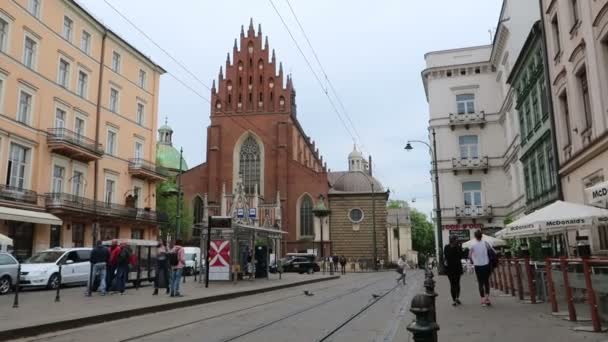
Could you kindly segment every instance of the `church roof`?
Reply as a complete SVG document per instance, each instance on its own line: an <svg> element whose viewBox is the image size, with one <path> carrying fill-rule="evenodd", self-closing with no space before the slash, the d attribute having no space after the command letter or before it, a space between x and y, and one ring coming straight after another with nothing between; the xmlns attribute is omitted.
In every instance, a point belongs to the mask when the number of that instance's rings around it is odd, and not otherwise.
<svg viewBox="0 0 608 342"><path fill-rule="evenodd" d="M371 193L372 191L371 183L373 182L374 186L374 193L382 193L386 191L380 181L362 171L341 171L339 172L332 172L328 173L328 180L330 184L330 194L353 193Z"/></svg>
<svg viewBox="0 0 608 342"><path fill-rule="evenodd" d="M176 148L171 145L161 143L157 143L156 158L156 164L165 168L172 170L179 170L180 166L180 152ZM185 160L182 156L182 166L181 170L184 171L189 170Z"/></svg>

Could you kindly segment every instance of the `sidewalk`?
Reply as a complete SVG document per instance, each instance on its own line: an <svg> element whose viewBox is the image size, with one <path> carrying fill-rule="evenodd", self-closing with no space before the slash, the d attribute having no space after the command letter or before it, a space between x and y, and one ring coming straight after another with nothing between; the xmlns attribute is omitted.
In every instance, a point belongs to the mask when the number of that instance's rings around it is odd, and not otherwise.
<svg viewBox="0 0 608 342"><path fill-rule="evenodd" d="M61 302L55 302L55 291L41 290L19 292L19 308L12 308L14 295L0 296L0 341L9 338L31 336L53 331L66 329L144 314L168 310L265 292L290 287L340 278L318 274L312 275L289 273L283 275L280 281L277 275L271 275L270 280L260 279L253 281L240 281L236 284L229 282L210 282L209 289L194 281L194 277L188 277L186 284L182 284L182 298L172 298L164 294L164 290L157 296L152 296L153 287L128 288L125 295L108 295L104 297L95 292L92 297L85 297L85 287L74 287L61 290Z"/></svg>
<svg viewBox="0 0 608 342"><path fill-rule="evenodd" d="M453 307L450 294L449 282L446 276L436 276L437 285L436 291L439 295L437 299L437 320L440 327L439 336L439 341L462 342L511 342L515 341L528 342L544 341L551 342L567 342L586 341L593 342L608 341L608 335L604 333L587 333L575 332L571 329L582 323L572 323L551 315L550 303L533 304L521 304L515 297L507 296L501 296L498 291L492 291L491 298L493 305L489 307L481 307L477 284L474 275L463 275L461 282L461 296L462 306Z"/></svg>

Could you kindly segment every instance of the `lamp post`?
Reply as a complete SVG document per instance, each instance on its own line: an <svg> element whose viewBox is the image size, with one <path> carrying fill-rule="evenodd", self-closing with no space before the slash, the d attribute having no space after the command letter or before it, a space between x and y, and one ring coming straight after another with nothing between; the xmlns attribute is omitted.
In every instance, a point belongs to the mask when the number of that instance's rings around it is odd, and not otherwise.
<svg viewBox="0 0 608 342"><path fill-rule="evenodd" d="M323 229L323 222L325 218L331 213L331 210L326 207L324 202L324 198L323 194L319 194L319 200L316 205L313 209L313 214L319 218L320 222L320 255L322 259L324 256L324 252Z"/></svg>
<svg viewBox="0 0 608 342"><path fill-rule="evenodd" d="M432 153L433 157L433 167L435 188L436 198L436 206L435 204L436 218L437 242L438 248L437 252L438 260L438 270L439 274L444 274L443 263L443 246L442 223L439 188L438 165L437 159L436 138L436 133L434 127L432 130L433 146L432 146L426 142L418 140L412 140L408 141L405 147L405 151L409 151L414 150L410 143L421 143L427 146Z"/></svg>
<svg viewBox="0 0 608 342"><path fill-rule="evenodd" d="M178 173L177 178L177 186L178 194L177 192L176 213L176 232L174 241L180 238L181 218L181 199L182 193L181 184L182 164L183 152L183 148L180 147L180 160Z"/></svg>

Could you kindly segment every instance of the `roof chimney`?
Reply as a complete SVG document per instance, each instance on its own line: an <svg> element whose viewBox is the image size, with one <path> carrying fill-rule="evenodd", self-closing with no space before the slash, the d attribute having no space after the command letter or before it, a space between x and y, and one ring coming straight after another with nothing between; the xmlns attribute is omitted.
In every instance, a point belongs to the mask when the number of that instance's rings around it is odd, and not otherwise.
<svg viewBox="0 0 608 342"><path fill-rule="evenodd" d="M370 154L369 159L369 163L368 168L369 176L373 177L372 168L372 157Z"/></svg>

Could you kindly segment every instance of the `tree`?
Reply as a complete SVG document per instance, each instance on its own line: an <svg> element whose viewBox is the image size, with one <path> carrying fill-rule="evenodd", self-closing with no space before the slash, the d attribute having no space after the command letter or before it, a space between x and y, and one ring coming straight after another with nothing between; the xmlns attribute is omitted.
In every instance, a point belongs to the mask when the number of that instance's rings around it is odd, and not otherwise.
<svg viewBox="0 0 608 342"><path fill-rule="evenodd" d="M160 224L161 236L166 237L167 235L174 236L176 228L177 206L176 177L169 177L167 180L157 185L156 208L157 211L165 214L167 218L167 222L163 222ZM180 238L186 240L190 238L193 224L193 218L191 214L189 206L186 205L182 195L181 201Z"/></svg>
<svg viewBox="0 0 608 342"><path fill-rule="evenodd" d="M390 209L395 209L404 208L408 206L406 201L400 200L390 200L387 206Z"/></svg>
<svg viewBox="0 0 608 342"><path fill-rule="evenodd" d="M412 248L420 254L425 255L435 255L435 238L434 225L428 220L426 215L413 208L410 211L410 215L412 234Z"/></svg>

